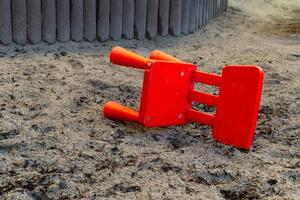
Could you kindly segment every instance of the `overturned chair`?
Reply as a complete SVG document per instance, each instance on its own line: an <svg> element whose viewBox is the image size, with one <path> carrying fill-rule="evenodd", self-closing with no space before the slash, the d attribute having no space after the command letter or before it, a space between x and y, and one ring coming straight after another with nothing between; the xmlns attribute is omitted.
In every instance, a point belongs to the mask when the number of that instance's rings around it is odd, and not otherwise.
<svg viewBox="0 0 300 200"><path fill-rule="evenodd" d="M190 121L208 125L213 127L213 138L224 144L247 150L251 148L256 126L262 91L264 75L263 70L256 66L225 66L221 75L212 74L198 71L196 66L192 64L184 62L160 51L153 51L149 59L143 57L120 47L116 47L111 52L110 59L113 64L145 70L140 109L141 110L137 111L114 102L108 102L104 105L103 112L104 116L114 120L136 122L148 127L179 125L183 125ZM199 91L194 88L195 83L202 83L219 87L219 95L214 95ZM201 111L194 110L192 107L192 102L196 102L216 107L216 114L212 115Z"/></svg>

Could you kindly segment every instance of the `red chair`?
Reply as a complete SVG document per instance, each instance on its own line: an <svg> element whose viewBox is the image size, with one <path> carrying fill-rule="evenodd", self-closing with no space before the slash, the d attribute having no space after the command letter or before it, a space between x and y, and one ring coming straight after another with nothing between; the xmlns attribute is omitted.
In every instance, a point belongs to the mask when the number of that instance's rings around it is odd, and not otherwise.
<svg viewBox="0 0 300 200"><path fill-rule="evenodd" d="M179 125L183 125L190 121L213 126L213 137L218 141L224 144L247 150L251 148L257 120L262 90L264 75L263 70L256 66L225 66L221 76L198 71L196 66L192 64L186 63L160 51L155 51L151 53L150 60L120 47L116 47L111 52L110 59L113 64L141 69L144 69L144 81L140 106L140 110L136 111L114 102L109 102L104 105L103 112L106 117L115 120L136 122L148 127ZM219 87L219 95L214 95L195 90L193 84L198 82ZM213 115L192 109L192 102L196 102L216 107L216 114Z"/></svg>

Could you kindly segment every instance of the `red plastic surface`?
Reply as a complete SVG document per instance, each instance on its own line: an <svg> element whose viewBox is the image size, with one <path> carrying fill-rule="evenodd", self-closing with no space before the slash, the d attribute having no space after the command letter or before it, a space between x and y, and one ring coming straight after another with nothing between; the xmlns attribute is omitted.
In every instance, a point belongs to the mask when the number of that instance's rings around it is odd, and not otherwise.
<svg viewBox="0 0 300 200"><path fill-rule="evenodd" d="M103 112L105 116L105 117L116 120L121 121L135 122L139 122L139 113L136 111L127 107L122 105L115 102L109 101L111 102L108 102L104 105Z"/></svg>
<svg viewBox="0 0 300 200"><path fill-rule="evenodd" d="M222 143L239 148L248 149L251 147L257 120L260 101L262 90L264 74L261 68L254 66L226 66L223 71L222 76L198 71L196 66L192 64L188 64L176 58L157 50L151 53L150 59L148 59L124 49L118 47L113 49L110 56L111 62L116 64L145 70L141 102L140 105L140 111L138 112L114 102L108 102L104 107L103 112L105 116L112 119L119 120L138 122L148 127L176 125L182 125L189 121L205 124L209 125L213 127L213 137ZM214 95L194 90L194 82L198 82L219 87L219 95ZM196 102L216 107L216 115L213 115L199 111L194 110L191 106L192 102Z"/></svg>
<svg viewBox="0 0 300 200"><path fill-rule="evenodd" d="M190 104L188 97L189 93L192 88L191 80L192 72L197 68L191 64L165 62L155 61L152 66L150 70L145 70L144 82L143 87L142 98L140 108L140 119L142 123L146 126L151 127L158 126L181 125L186 123L186 110L189 108Z"/></svg>
<svg viewBox="0 0 300 200"><path fill-rule="evenodd" d="M216 121L213 130L213 137L220 142L237 147L237 148L250 149L256 126L261 97L264 75L263 71L261 68L253 66L228 66L224 68L222 75L222 81L219 93L219 101L216 113Z"/></svg>
<svg viewBox="0 0 300 200"><path fill-rule="evenodd" d="M151 60L143 57L130 51L120 47L116 47L112 49L110 55L110 59L111 63L118 65L134 68L141 69L149 69L151 66Z"/></svg>
<svg viewBox="0 0 300 200"><path fill-rule="evenodd" d="M179 60L174 60L174 62L167 62L159 60L148 59L120 47L117 47L112 49L110 56L111 62L119 65L141 69L145 69L142 94L139 113L133 110L125 107L114 102L110 102L104 106L103 112L106 117L116 120L135 121L138 114L138 121L142 124L148 127L178 125L185 124L187 119L186 114L187 109L191 106L188 97L190 90L194 87L191 83L192 73L196 70L196 66L190 64L176 62ZM168 54L161 54L161 56L166 55Z"/></svg>

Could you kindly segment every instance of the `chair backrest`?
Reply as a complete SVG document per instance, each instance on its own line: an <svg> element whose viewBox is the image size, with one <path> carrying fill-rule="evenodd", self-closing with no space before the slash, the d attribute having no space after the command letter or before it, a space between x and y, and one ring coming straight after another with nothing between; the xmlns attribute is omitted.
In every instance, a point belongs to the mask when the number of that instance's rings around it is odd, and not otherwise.
<svg viewBox="0 0 300 200"><path fill-rule="evenodd" d="M264 73L261 68L254 66L228 66L223 69L222 76L222 80L219 92L219 99L216 111L216 119L213 130L213 137L222 143L234 146L238 148L248 149L251 147L256 125L262 92Z"/></svg>

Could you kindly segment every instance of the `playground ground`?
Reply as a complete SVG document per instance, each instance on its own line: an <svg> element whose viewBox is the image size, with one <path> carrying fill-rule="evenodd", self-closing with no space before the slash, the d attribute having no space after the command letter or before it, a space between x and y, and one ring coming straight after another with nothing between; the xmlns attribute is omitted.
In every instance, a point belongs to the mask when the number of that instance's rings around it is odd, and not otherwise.
<svg viewBox="0 0 300 200"><path fill-rule="evenodd" d="M25 46L11 45L0 49L0 199L279 199L299 199L300 195L300 0L258 0L254 1L240 0L231 0L229 9L226 15L215 20L202 30L186 37L159 37L153 41L126 41L99 43L73 43L49 45ZM134 108L138 108L143 75L142 71L114 66L109 63L109 52L111 48L119 45L147 56L155 48L174 55L183 60L197 64L201 70L214 73L221 73L222 66L234 64L257 65L262 67L266 74L263 95L254 144L251 152L243 151L219 144L212 140L210 127L190 123L186 126L149 129L136 124L115 122L105 118L100 114L102 106L107 100L114 100ZM210 107L201 107L202 110L211 111Z"/></svg>

